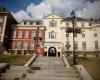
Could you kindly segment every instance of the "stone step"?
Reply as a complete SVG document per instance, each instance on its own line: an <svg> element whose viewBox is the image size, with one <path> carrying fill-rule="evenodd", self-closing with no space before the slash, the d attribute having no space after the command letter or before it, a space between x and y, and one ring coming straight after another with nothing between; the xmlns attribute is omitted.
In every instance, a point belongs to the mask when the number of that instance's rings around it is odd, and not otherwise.
<svg viewBox="0 0 100 80"><path fill-rule="evenodd" d="M81 80L81 78L29 78L25 77L27 78L21 78L17 77L15 78L0 78L0 80ZM18 78L20 79L15 79Z"/></svg>
<svg viewBox="0 0 100 80"><path fill-rule="evenodd" d="M32 65L36 64L41 65L63 65L64 67L64 64L62 63L45 63L41 62L39 63L35 63Z"/></svg>
<svg viewBox="0 0 100 80"><path fill-rule="evenodd" d="M50 66L46 65L48 66L44 65L35 65L32 67L31 68L37 67L44 68L58 68L56 69L61 68L67 69L65 68L67 67L61 66Z"/></svg>
<svg viewBox="0 0 100 80"><path fill-rule="evenodd" d="M55 61L60 62L62 62L62 59L57 59L59 60L55 59L56 60L52 59L47 59L43 60L41 59L37 59L36 62L40 61L41 62L48 62L46 61L51 62L57 62Z"/></svg>
<svg viewBox="0 0 100 80"><path fill-rule="evenodd" d="M20 69L24 70L29 69L29 67L23 66L11 66L10 69L17 69L15 70L19 69L20 71Z"/></svg>
<svg viewBox="0 0 100 80"><path fill-rule="evenodd" d="M65 79L70 78L79 78L79 75L77 74L67 74L69 75L63 74L52 74L50 75L49 73L47 74L42 73L44 74L28 74L26 75L28 79L29 78L34 79L39 77L40 79L43 78L46 80L47 78L51 79L52 78L60 78L58 79L67 78ZM1 77L3 78L7 78L5 79L10 78L8 79L12 78L14 79L15 78L21 78L23 74L24 73L17 73L13 74L9 73L11 74L6 74Z"/></svg>
<svg viewBox="0 0 100 80"><path fill-rule="evenodd" d="M51 63L50 61L49 63L45 62L41 62L39 63L33 63L33 65L35 64L39 64L43 65L41 64L46 65L64 65L64 63L58 62L53 63L55 62Z"/></svg>
<svg viewBox="0 0 100 80"><path fill-rule="evenodd" d="M44 59L46 58L43 59L37 58L38 61L42 61L40 60L45 61L56 61L56 59L59 63L62 59L63 58L59 58L57 59L58 58L52 59L54 58L50 59L51 58L47 59L49 58Z"/></svg>
<svg viewBox="0 0 100 80"><path fill-rule="evenodd" d="M7 78L5 79L9 78L13 78L22 77L22 75L25 73L6 73L1 75L2 77L3 78Z"/></svg>
<svg viewBox="0 0 100 80"><path fill-rule="evenodd" d="M48 74L50 73L46 74L42 73L44 74L34 74L34 75L30 73L31 74L27 74L27 77L33 78L37 78L39 76L41 78L79 78L80 77L79 74Z"/></svg>
<svg viewBox="0 0 100 80"><path fill-rule="evenodd" d="M16 77L12 78L14 77L10 78L5 78L7 77L3 78L0 78L0 80L21 80L19 79L15 79L18 78L20 77Z"/></svg>
<svg viewBox="0 0 100 80"><path fill-rule="evenodd" d="M33 67L32 70L48 70L46 69L53 70L66 70L66 68L62 67Z"/></svg>
<svg viewBox="0 0 100 80"><path fill-rule="evenodd" d="M52 60L54 59L57 60L58 58L58 60L63 58L60 57L39 57L36 59L42 60L40 59L45 60L51 59L49 60L53 59Z"/></svg>
<svg viewBox="0 0 100 80"><path fill-rule="evenodd" d="M50 66L55 67L66 67L62 64L57 65L59 64L35 64L31 66L47 66L50 67L48 66L52 67Z"/></svg>
<svg viewBox="0 0 100 80"><path fill-rule="evenodd" d="M67 74L71 73L70 74L74 73L78 73L78 71L76 70L32 70L32 72L36 74L45 73L53 73L58 74L56 73L65 74L66 73Z"/></svg>
<svg viewBox="0 0 100 80"><path fill-rule="evenodd" d="M25 73L21 72L20 73L18 72L16 73L4 73L0 75L3 76L10 76L17 75L21 75Z"/></svg>
<svg viewBox="0 0 100 80"><path fill-rule="evenodd" d="M7 70L6 73L13 73L20 72L18 73L23 72L27 72L29 70Z"/></svg>
<svg viewBox="0 0 100 80"><path fill-rule="evenodd" d="M58 62L59 63L63 61L57 60L38 60L34 63L38 63L38 61L42 63L42 62L47 63L53 63L54 61L54 63Z"/></svg>
<svg viewBox="0 0 100 80"><path fill-rule="evenodd" d="M25 78L25 80L82 80L79 78Z"/></svg>

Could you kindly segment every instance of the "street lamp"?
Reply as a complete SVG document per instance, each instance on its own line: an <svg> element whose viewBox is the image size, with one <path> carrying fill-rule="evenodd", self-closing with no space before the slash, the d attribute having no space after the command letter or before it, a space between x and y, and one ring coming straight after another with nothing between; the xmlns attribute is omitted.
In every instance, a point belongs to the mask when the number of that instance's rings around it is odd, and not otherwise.
<svg viewBox="0 0 100 80"><path fill-rule="evenodd" d="M34 36L35 46L34 50L37 55L42 51L38 48L41 47L39 45L39 41L37 40L42 40L41 36L40 38L39 35L39 28L38 26L36 33L35 38Z"/></svg>
<svg viewBox="0 0 100 80"><path fill-rule="evenodd" d="M76 20L75 12L73 11L71 12L72 20L72 27L68 27L66 30L67 33L73 33L73 65L77 64L76 63L76 59L75 48L75 41L74 43L75 34L80 33L81 33L81 29L77 27L75 27L75 18Z"/></svg>
<svg viewBox="0 0 100 80"><path fill-rule="evenodd" d="M38 37L39 31L39 27L37 27L36 34L34 38L35 43L35 47L34 48L35 54L37 54L37 50L38 44Z"/></svg>
<svg viewBox="0 0 100 80"><path fill-rule="evenodd" d="M77 64L76 63L76 59L75 48L74 36L75 34L75 24L74 26L75 22L75 17L76 19L75 12L73 10L71 13L72 18L72 22L73 30L72 29L73 33L73 65Z"/></svg>

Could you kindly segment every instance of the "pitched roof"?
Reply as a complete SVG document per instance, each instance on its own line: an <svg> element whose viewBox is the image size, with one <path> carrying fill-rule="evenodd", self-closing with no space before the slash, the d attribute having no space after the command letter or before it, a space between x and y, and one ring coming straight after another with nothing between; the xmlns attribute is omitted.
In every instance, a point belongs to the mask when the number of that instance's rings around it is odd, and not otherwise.
<svg viewBox="0 0 100 80"><path fill-rule="evenodd" d="M77 18L76 16L75 21L89 21L89 19L82 18L78 17ZM72 17L66 17L68 18L65 18L61 21L72 21Z"/></svg>
<svg viewBox="0 0 100 80"><path fill-rule="evenodd" d="M12 14L3 7L0 7L0 16L2 16L7 15L10 20L14 23L17 23L16 19L14 18Z"/></svg>

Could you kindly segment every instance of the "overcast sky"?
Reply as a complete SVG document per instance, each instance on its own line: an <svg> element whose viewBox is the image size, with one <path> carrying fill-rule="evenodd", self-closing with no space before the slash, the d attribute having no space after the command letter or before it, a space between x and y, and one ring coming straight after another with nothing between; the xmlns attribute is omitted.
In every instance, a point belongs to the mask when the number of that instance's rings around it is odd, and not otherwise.
<svg viewBox="0 0 100 80"><path fill-rule="evenodd" d="M19 21L20 21L24 19L42 19L45 14L45 16L51 13L53 9L55 13L55 14L65 17L66 17L70 16L70 12L73 10L75 11L77 16L81 17L92 18L99 18L100 16L100 0L0 0L0 4L1 6L6 8L7 10L11 11L11 12L18 22Z"/></svg>

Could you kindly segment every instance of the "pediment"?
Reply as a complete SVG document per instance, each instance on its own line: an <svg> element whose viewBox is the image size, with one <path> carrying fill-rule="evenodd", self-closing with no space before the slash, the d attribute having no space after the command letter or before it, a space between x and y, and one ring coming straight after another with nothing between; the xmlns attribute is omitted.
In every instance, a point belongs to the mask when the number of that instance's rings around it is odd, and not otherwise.
<svg viewBox="0 0 100 80"><path fill-rule="evenodd" d="M53 14L50 14L44 17L44 19L53 19L51 18L55 19L54 18L58 19L62 19L62 17L52 13Z"/></svg>

